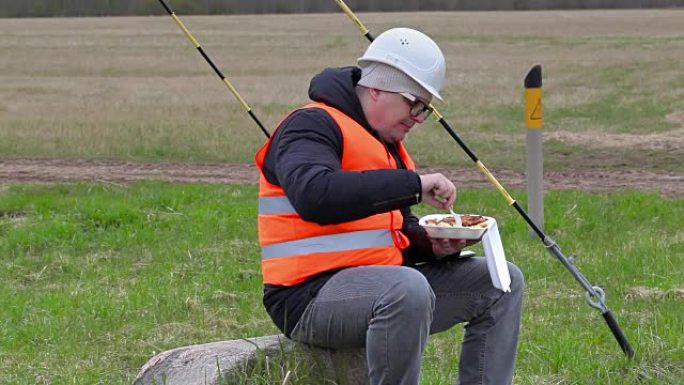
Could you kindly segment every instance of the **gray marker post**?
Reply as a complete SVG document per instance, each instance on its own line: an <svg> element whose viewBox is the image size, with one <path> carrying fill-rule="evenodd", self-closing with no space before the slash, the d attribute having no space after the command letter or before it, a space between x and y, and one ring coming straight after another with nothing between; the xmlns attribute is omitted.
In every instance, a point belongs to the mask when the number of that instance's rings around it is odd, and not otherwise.
<svg viewBox="0 0 684 385"><path fill-rule="evenodd" d="M525 93L524 95L525 103L526 141L527 163L527 185L528 207L529 216L536 225L541 229L543 228L544 211L543 206L543 163L542 140L543 115L542 112L542 69L541 65L535 65L528 73L524 80ZM531 235L536 234L531 227L529 231Z"/></svg>

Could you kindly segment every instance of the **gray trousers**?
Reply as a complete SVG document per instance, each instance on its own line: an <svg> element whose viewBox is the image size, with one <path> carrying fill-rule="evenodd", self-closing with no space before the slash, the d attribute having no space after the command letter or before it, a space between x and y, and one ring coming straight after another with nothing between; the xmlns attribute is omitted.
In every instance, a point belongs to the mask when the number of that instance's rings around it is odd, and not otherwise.
<svg viewBox="0 0 684 385"><path fill-rule="evenodd" d="M344 269L333 276L322 288L315 299L309 304L292 333L292 339L313 345L331 348L366 348L370 385L419 385L422 356L429 334L443 331L458 323L467 322L461 349L457 385L485 384L494 385L511 385L516 357L524 282L522 274L516 266L509 263L511 279L511 292L504 293L492 286L484 257L475 257L455 260L444 264L426 264L414 268L399 266L366 266Z"/></svg>

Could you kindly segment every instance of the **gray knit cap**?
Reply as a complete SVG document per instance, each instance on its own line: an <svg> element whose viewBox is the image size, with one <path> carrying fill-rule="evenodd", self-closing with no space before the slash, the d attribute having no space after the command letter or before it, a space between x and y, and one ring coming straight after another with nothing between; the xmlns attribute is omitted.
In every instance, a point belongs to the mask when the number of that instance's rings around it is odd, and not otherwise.
<svg viewBox="0 0 684 385"><path fill-rule="evenodd" d="M378 62L375 62L363 67L361 77L357 84L366 87L391 92L402 92L411 94L424 100L431 100L432 96L430 93L410 77L394 67Z"/></svg>

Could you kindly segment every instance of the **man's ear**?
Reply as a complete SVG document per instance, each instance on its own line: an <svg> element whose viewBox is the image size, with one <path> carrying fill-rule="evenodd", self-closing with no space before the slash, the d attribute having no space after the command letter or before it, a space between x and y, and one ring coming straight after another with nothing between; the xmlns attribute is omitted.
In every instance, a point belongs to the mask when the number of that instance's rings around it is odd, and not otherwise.
<svg viewBox="0 0 684 385"><path fill-rule="evenodd" d="M382 91L374 88L368 88L369 95L373 101L377 101L378 100L380 96Z"/></svg>

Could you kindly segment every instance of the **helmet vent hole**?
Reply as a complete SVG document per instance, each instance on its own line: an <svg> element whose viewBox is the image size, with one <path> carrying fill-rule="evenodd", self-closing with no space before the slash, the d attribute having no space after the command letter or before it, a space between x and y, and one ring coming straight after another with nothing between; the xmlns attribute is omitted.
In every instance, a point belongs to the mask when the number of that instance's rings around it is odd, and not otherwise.
<svg viewBox="0 0 684 385"><path fill-rule="evenodd" d="M407 39L400 39L401 46L402 45L408 45L409 43Z"/></svg>

